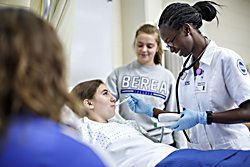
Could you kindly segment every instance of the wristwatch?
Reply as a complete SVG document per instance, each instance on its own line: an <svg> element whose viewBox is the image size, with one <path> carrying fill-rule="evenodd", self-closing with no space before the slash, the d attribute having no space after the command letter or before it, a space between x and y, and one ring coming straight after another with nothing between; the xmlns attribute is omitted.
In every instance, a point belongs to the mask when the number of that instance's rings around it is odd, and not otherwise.
<svg viewBox="0 0 250 167"><path fill-rule="evenodd" d="M207 115L207 123L208 125L212 124L213 120L212 113L214 112L210 111L206 111Z"/></svg>

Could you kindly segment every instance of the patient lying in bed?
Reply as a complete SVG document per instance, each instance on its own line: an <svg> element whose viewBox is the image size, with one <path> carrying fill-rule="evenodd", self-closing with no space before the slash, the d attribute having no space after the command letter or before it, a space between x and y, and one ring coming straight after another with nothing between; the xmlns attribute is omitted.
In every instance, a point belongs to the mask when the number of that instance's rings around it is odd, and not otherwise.
<svg viewBox="0 0 250 167"><path fill-rule="evenodd" d="M95 145L97 145L106 151L116 161L117 165L126 167L131 166L147 166L151 167L156 166L177 166L179 165L184 166L193 161L202 166L202 164L210 166L221 163L225 159L229 159L232 157L237 158L239 152L241 157L246 157L246 159L250 159L250 152L238 151L234 150L226 151L222 150L218 153L210 151L209 152L187 149L178 151L175 148L165 144L155 143L144 136L141 132L141 130L134 121L130 121L111 119L115 114L115 99L107 89L104 83L100 80L92 80L83 82L74 87L71 93L77 96L81 105L83 105L85 116L78 112L77 114L84 118L81 120L83 121L82 126L83 138ZM207 155L207 160L201 155L203 154ZM208 159L209 155L213 155L212 159ZM245 161L248 166L250 162ZM238 165L242 165L242 163L237 162ZM185 158L185 162L183 162L183 158ZM214 155L218 156L215 159ZM198 160L200 156L201 161Z"/></svg>

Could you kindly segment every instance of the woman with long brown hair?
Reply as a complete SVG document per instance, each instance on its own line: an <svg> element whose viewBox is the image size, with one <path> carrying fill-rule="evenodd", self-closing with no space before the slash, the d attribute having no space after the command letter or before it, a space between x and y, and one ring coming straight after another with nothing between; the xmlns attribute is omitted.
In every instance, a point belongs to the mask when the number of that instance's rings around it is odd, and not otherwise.
<svg viewBox="0 0 250 167"><path fill-rule="evenodd" d="M55 31L49 24L29 11L22 9L0 8L0 18L1 22L0 27L0 102L0 166L23 166L27 167L44 166L66 167L71 166L105 166L102 161L90 147L79 142L68 136L63 133L63 127L60 120L62 107L67 104L77 111L78 110L73 98L68 95L66 83L66 72L65 61L62 47Z"/></svg>

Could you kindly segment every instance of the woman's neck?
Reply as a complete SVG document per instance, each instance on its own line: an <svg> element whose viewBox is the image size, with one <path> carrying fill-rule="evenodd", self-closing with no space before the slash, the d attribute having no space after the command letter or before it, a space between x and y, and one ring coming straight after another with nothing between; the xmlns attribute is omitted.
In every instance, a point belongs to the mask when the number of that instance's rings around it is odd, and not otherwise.
<svg viewBox="0 0 250 167"><path fill-rule="evenodd" d="M90 120L102 123L107 123L109 122L97 114L93 113L91 114L90 114L87 116Z"/></svg>
<svg viewBox="0 0 250 167"><path fill-rule="evenodd" d="M193 56L194 60L199 59L200 59L203 54L204 53L209 42L208 41L207 37L203 36L202 37L198 42L201 44L196 46L198 47L197 48L195 52L193 52Z"/></svg>
<svg viewBox="0 0 250 167"><path fill-rule="evenodd" d="M193 56L194 60L192 61L197 61L194 65L194 71L196 71L199 67L200 63L199 62L205 51L209 43L208 39L205 37L202 38L204 39L200 48L202 49L198 49L196 56L194 54ZM197 74L195 73L194 73L195 75Z"/></svg>
<svg viewBox="0 0 250 167"><path fill-rule="evenodd" d="M139 63L141 65L145 66L152 67L156 65L154 62L140 62L137 58L137 63Z"/></svg>

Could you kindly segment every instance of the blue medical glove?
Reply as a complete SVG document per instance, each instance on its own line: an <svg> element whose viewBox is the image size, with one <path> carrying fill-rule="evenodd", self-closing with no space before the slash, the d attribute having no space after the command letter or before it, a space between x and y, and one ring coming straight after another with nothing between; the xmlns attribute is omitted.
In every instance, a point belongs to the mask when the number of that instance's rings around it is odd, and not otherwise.
<svg viewBox="0 0 250 167"><path fill-rule="evenodd" d="M131 110L136 113L142 114L146 114L151 117L153 117L153 109L154 107L150 104L144 102L140 99L134 96L130 95L131 98L128 101L128 105Z"/></svg>
<svg viewBox="0 0 250 167"><path fill-rule="evenodd" d="M181 130L188 129L198 124L198 123L203 124L207 124L207 116L206 112L190 111L192 110L186 109L181 114L181 118L175 123L170 127L173 131L177 131Z"/></svg>

